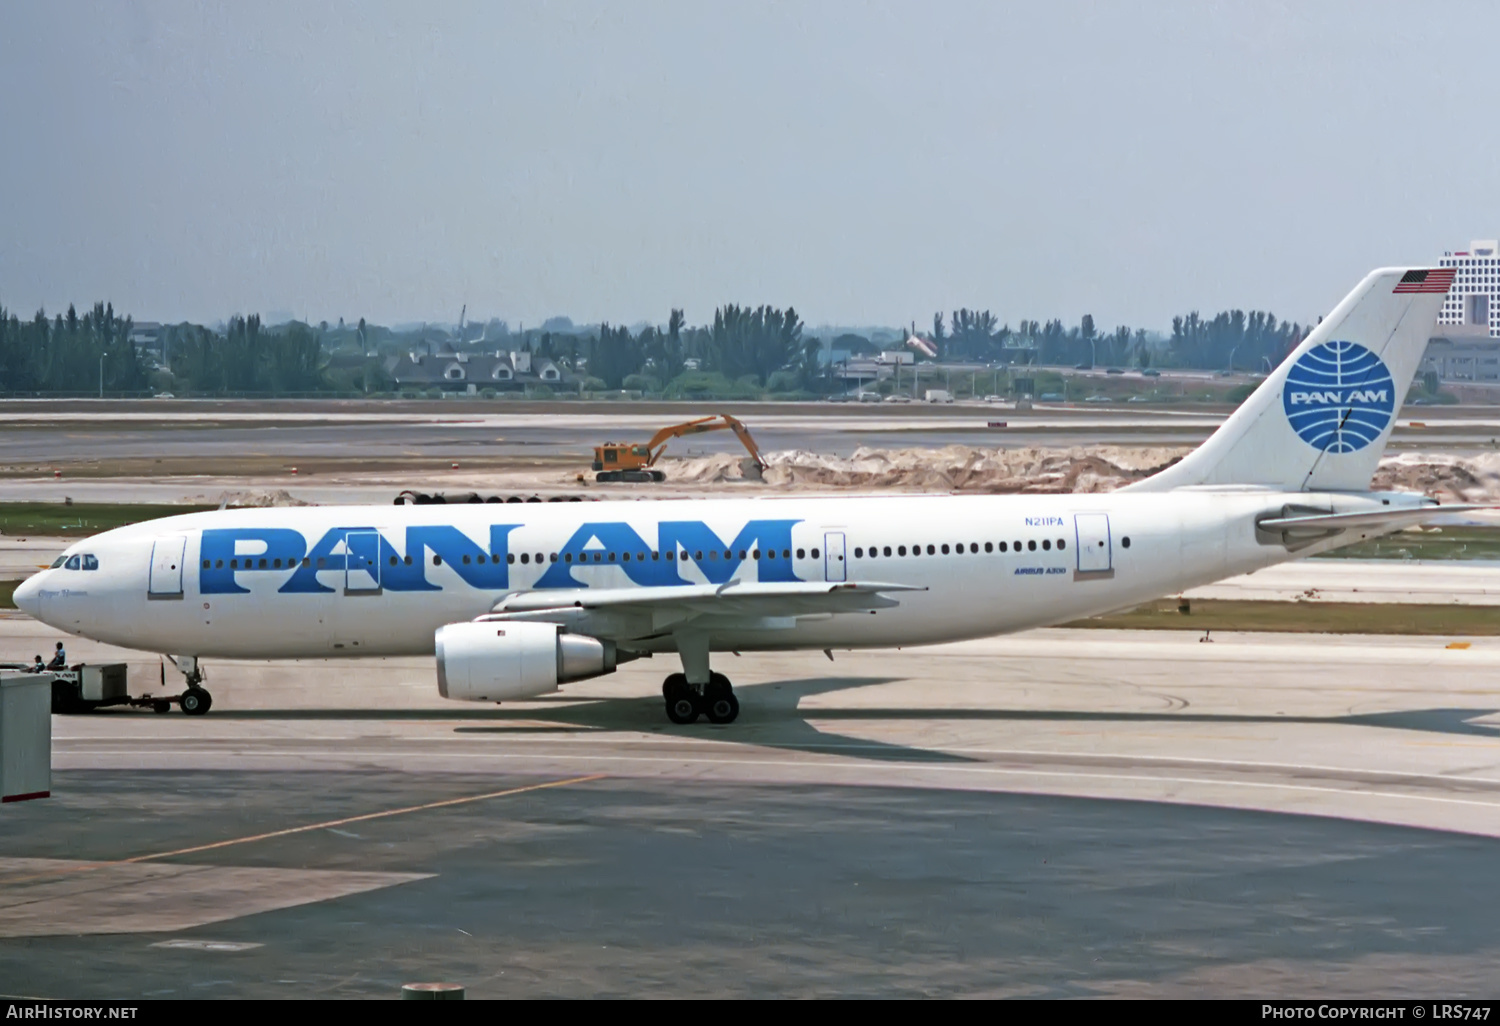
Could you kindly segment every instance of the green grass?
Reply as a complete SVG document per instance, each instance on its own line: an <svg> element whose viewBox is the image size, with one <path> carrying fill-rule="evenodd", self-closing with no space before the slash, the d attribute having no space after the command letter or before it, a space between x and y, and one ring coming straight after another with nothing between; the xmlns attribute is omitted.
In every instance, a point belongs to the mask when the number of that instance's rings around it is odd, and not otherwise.
<svg viewBox="0 0 1500 1026"><path fill-rule="evenodd" d="M80 537L147 520L217 508L211 506L151 504L63 503L20 502L16 503L0 503L0 534L13 537L30 535Z"/></svg>
<svg viewBox="0 0 1500 1026"><path fill-rule="evenodd" d="M1311 558L1344 558L1406 560L1500 560L1500 530L1482 527L1456 527L1421 531L1402 531L1391 535L1362 542Z"/></svg>
<svg viewBox="0 0 1500 1026"><path fill-rule="evenodd" d="M1081 628L1405 635L1451 635L1500 636L1500 607L1450 604L1406 604L1214 600L1191 600L1189 613L1183 614L1176 599L1154 602L1129 611L1070 623L1068 627Z"/></svg>

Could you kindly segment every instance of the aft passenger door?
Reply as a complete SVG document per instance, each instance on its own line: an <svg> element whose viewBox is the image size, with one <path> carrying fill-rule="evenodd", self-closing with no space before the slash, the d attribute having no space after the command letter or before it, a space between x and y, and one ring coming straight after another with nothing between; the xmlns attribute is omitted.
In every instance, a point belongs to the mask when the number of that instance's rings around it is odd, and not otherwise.
<svg viewBox="0 0 1500 1026"><path fill-rule="evenodd" d="M180 599L183 595L184 558L187 538L179 535L157 538L153 545L148 583L148 598L159 599Z"/></svg>
<svg viewBox="0 0 1500 1026"><path fill-rule="evenodd" d="M1077 556L1077 573L1082 574L1108 574L1112 572L1112 542L1108 515L1101 513L1075 513L1075 533Z"/></svg>

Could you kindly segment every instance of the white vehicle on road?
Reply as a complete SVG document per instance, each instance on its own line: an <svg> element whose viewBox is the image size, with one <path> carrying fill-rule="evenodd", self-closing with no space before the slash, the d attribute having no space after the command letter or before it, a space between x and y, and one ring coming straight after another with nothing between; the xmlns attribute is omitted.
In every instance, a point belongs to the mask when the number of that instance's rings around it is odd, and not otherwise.
<svg viewBox="0 0 1500 1026"><path fill-rule="evenodd" d="M540 695L642 656L676 654L683 667L663 682L666 713L674 722L732 722L739 706L729 681L711 668L717 652L910 647L1025 630L1103 613L1421 523L1454 510L1416 494L1371 492L1370 482L1453 275L1452 270L1386 269L1370 273L1200 448L1159 474L1115 493L1060 495L894 495L666 500L578 504L362 506L220 510L125 526L78 542L15 590L15 604L47 624L103 643L169 654L188 681L184 710L207 710L202 660L435 655L438 688L447 698L491 702Z"/></svg>

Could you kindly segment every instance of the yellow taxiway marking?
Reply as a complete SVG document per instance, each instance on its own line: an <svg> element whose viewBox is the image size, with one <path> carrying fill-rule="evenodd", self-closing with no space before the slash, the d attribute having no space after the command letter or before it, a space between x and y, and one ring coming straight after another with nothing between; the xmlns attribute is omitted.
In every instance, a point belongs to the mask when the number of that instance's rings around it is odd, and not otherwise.
<svg viewBox="0 0 1500 1026"><path fill-rule="evenodd" d="M606 778L609 774L599 773L496 791L364 814L253 835L176 850L63 868L20 878L0 879L0 886L29 882L68 873L92 870L112 865L133 864L205 851L382 818L505 797L529 792L578 784Z"/></svg>
<svg viewBox="0 0 1500 1026"><path fill-rule="evenodd" d="M469 803L603 779L607 774L595 774L531 785L494 792L438 801L419 805L349 817L233 839L167 852L138 856L117 861L123 865L189 854L273 838L421 811Z"/></svg>

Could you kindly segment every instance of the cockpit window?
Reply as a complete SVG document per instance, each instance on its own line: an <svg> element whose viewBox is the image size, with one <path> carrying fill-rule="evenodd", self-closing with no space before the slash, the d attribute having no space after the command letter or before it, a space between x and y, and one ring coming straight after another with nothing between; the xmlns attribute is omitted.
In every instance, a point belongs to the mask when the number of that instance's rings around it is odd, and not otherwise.
<svg viewBox="0 0 1500 1026"><path fill-rule="evenodd" d="M63 566L68 557L65 555L59 555L50 566L49 569L55 569Z"/></svg>
<svg viewBox="0 0 1500 1026"><path fill-rule="evenodd" d="M81 567L81 557L75 554L67 559L64 568L71 570L79 570Z"/></svg>
<svg viewBox="0 0 1500 1026"><path fill-rule="evenodd" d="M86 571L96 570L100 567L96 556L92 554L83 554L82 559L82 569Z"/></svg>

